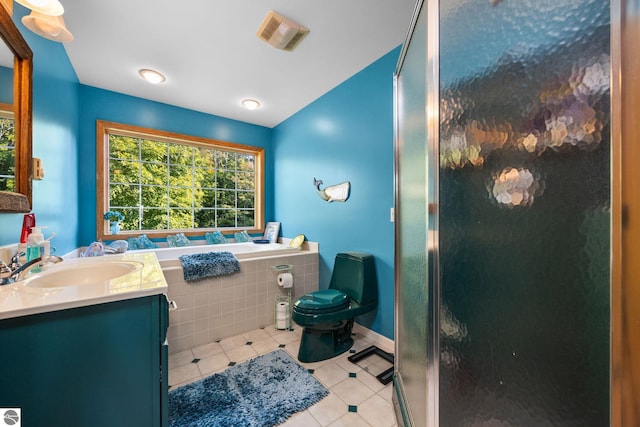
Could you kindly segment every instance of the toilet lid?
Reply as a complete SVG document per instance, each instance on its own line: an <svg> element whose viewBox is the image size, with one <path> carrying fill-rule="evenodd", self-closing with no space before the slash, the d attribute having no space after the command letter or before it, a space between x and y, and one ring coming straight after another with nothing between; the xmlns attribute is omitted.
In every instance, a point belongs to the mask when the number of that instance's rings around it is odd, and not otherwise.
<svg viewBox="0 0 640 427"><path fill-rule="evenodd" d="M294 303L296 309L307 312L314 311L322 311L332 309L341 308L344 306L348 306L349 300L346 294L341 291L333 289L327 289L309 293L304 295Z"/></svg>

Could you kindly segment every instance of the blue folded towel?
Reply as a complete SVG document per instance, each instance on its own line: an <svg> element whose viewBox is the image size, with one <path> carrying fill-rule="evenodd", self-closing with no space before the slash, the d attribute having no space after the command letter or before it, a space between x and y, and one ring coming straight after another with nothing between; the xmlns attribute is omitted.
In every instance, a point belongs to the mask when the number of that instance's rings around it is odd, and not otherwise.
<svg viewBox="0 0 640 427"><path fill-rule="evenodd" d="M196 281L207 277L211 277L229 274L236 272L240 270L239 262L231 252L209 252L190 255L183 255L179 257L182 264L184 281Z"/></svg>

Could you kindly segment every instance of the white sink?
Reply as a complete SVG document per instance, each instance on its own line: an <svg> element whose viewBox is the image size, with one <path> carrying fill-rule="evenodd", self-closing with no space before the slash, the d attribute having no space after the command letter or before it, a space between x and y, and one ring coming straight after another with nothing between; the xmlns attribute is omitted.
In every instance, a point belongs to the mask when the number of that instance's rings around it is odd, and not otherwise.
<svg viewBox="0 0 640 427"><path fill-rule="evenodd" d="M130 275L137 272L141 273L144 264L136 261L106 261L104 262L96 262L76 263L65 265L54 266L49 269L37 274L28 277L25 281L26 286L37 288L55 288L73 286L79 286L96 284L100 284ZM142 274L138 274L137 279L139 280Z"/></svg>

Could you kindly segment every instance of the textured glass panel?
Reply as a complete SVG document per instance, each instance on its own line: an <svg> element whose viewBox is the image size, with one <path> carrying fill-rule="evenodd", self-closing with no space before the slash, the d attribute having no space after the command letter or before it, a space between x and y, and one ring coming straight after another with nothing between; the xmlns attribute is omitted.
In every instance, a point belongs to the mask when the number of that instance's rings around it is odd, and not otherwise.
<svg viewBox="0 0 640 427"><path fill-rule="evenodd" d="M445 0L440 2L440 106L440 265L441 285L440 426L609 426L609 149L609 1L576 0L470 1Z"/></svg>
<svg viewBox="0 0 640 427"><path fill-rule="evenodd" d="M427 376L427 341L428 337L427 306L427 276L428 272L427 233L427 156L426 101L426 20L423 11L414 32L397 79L396 88L397 108L396 113L397 127L398 183L397 242L400 256L396 263L398 274L396 307L398 311L396 369L406 399L405 406L415 426L426 426Z"/></svg>

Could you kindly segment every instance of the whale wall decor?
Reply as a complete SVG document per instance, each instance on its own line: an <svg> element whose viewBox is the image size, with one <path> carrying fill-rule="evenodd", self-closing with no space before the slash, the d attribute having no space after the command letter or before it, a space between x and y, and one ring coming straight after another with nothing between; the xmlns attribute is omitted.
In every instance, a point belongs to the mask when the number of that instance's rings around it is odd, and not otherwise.
<svg viewBox="0 0 640 427"><path fill-rule="evenodd" d="M348 181L335 185L329 186L321 190L320 187L323 183L322 180L317 180L314 176L313 184L316 188L317 192L321 199L330 202L345 202L349 198L350 192L350 182Z"/></svg>

